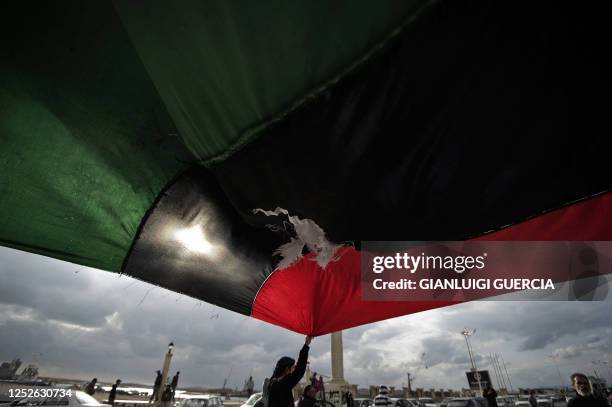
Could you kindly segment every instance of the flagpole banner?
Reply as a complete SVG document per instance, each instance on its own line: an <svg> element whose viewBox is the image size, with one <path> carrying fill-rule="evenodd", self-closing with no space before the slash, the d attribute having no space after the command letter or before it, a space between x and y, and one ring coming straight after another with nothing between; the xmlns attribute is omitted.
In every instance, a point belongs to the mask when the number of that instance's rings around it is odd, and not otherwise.
<svg viewBox="0 0 612 407"><path fill-rule="evenodd" d="M2 5L0 87L0 245L136 278L299 333L318 335L471 300L508 296L591 300L607 298L610 253L604 242L612 240L612 174L610 170L610 65L602 50L608 49L608 14L596 8L541 1L526 6L510 2L431 0L268 2L249 3L233 0L189 1L37 2L26 0ZM395 288L380 300L371 299L362 272L370 256L394 256L396 249L371 244L398 240L414 242L398 248L418 257L432 241L441 253L475 258L446 270L368 272L367 278L440 278L445 274L456 280L510 279L509 285L476 290L460 285L457 296L435 287L433 297Z"/></svg>

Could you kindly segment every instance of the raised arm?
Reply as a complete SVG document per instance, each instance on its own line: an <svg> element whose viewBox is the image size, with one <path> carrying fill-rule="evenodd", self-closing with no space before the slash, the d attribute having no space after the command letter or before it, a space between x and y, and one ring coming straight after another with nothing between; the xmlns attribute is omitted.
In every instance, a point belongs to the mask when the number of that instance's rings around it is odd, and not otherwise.
<svg viewBox="0 0 612 407"><path fill-rule="evenodd" d="M312 336L307 336L304 344L299 354L298 360L296 364L295 369L290 373L280 380L283 384L292 388L301 380L305 373L308 358L309 346L312 340Z"/></svg>

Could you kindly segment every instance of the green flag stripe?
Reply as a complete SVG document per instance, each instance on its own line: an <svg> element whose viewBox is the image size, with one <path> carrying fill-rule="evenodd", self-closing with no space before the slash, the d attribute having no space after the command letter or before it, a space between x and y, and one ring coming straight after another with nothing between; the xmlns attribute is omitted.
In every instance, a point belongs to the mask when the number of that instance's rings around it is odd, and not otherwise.
<svg viewBox="0 0 612 407"><path fill-rule="evenodd" d="M119 271L143 216L164 186L185 166L179 159L189 157L178 141L171 121L111 5L86 2L57 5L49 3L30 5L21 3L2 15L6 18L1 48L8 53L0 68L0 213L0 244L106 270Z"/></svg>

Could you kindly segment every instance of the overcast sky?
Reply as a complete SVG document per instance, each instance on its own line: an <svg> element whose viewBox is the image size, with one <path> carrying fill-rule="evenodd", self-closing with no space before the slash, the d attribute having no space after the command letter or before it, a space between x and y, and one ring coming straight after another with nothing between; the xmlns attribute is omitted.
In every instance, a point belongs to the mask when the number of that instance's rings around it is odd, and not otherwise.
<svg viewBox="0 0 612 407"><path fill-rule="evenodd" d="M277 359L282 355L296 356L303 342L303 336L127 277L0 247L0 361L20 357L26 362L35 361L40 365L41 375L87 379L94 377L108 381L120 378L126 381L152 383L155 370L160 369L168 342L176 343L171 371L181 370L181 385L220 387L229 374L228 386L240 386L251 373L259 387L264 377L270 375ZM594 367L600 375L612 380L612 372L604 365L594 366L591 361L608 360L612 369L612 302L486 302L482 301L435 310L375 323L344 331L344 363L346 380L364 387L370 384L406 385L406 372L412 372L416 377L413 387L455 388L466 387L465 371L470 368L465 341L460 332L464 327L477 328L472 342L479 368L490 368L487 356L493 351L504 357L513 387L532 387L558 385L561 380L552 361L546 356L555 353L559 358L559 368L565 381L574 370L593 374ZM310 359L312 369L327 375L331 373L329 335L314 339Z"/></svg>

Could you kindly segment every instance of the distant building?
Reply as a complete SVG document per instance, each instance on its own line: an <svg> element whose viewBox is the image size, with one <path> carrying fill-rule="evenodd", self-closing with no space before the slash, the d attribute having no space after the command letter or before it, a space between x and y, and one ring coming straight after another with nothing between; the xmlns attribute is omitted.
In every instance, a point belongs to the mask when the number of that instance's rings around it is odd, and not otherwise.
<svg viewBox="0 0 612 407"><path fill-rule="evenodd" d="M357 398L370 398L370 389L368 388L358 388L357 391Z"/></svg>

